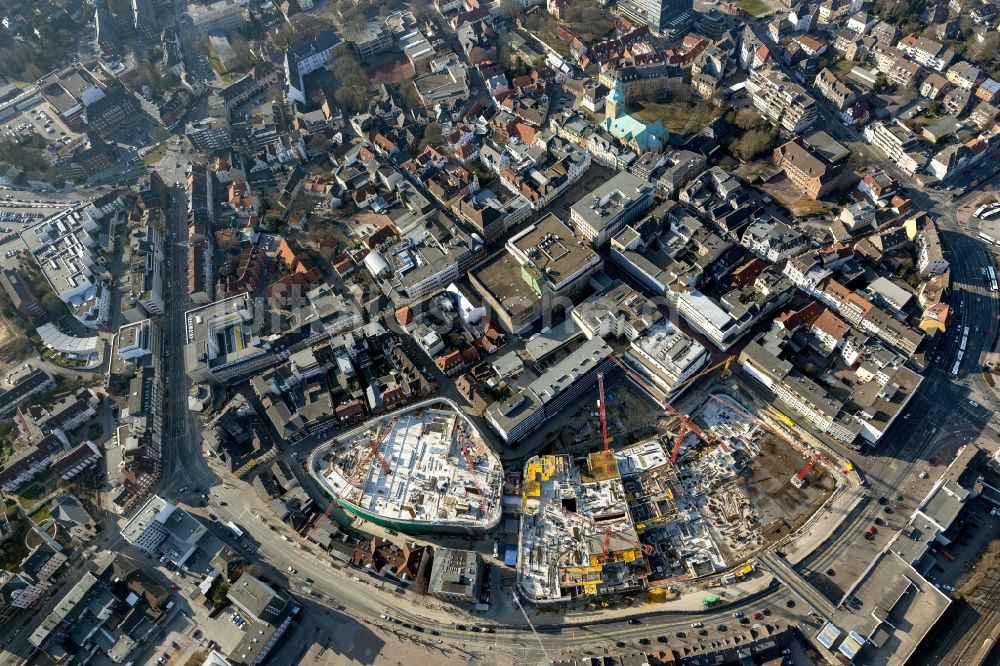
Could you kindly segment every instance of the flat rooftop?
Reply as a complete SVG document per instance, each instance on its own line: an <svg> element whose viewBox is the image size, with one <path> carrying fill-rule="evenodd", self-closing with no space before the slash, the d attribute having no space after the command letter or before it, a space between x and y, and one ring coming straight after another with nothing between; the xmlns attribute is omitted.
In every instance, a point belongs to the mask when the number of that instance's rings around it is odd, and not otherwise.
<svg viewBox="0 0 1000 666"><path fill-rule="evenodd" d="M451 409L424 409L372 421L340 441L343 448L331 461L327 455L320 473L335 496L369 513L389 519L416 523L471 524L488 528L499 520L502 467L471 422ZM390 468L390 474L386 474L380 461L371 454L372 440L379 440L378 453Z"/></svg>
<svg viewBox="0 0 1000 666"><path fill-rule="evenodd" d="M626 283L616 280L574 307L572 315L592 330L599 330L602 322L611 317L624 321L626 326L640 334L663 316L652 301Z"/></svg>
<svg viewBox="0 0 1000 666"><path fill-rule="evenodd" d="M816 131L804 136L803 137L803 143L808 147L819 157L828 164L834 164L848 157L850 153L848 149L838 142L830 135L824 131Z"/></svg>
<svg viewBox="0 0 1000 666"><path fill-rule="evenodd" d="M85 212L85 205L74 208L68 208L46 219L42 223L24 231L21 237L29 252L33 255L46 278L57 295L81 294L91 287L94 261L91 256L91 247L97 243L89 231L96 230L96 224Z"/></svg>
<svg viewBox="0 0 1000 666"><path fill-rule="evenodd" d="M558 362L534 381L528 387L538 395L543 401L548 402L559 395L577 381L581 377L592 371L613 353L612 349L601 336L596 336L584 342L580 347Z"/></svg>
<svg viewBox="0 0 1000 666"><path fill-rule="evenodd" d="M189 311L185 314L185 322L186 344L194 349L199 361L212 365L244 356L251 356L261 352L257 335L257 328L259 324L255 316L253 302L248 293L213 302Z"/></svg>
<svg viewBox="0 0 1000 666"><path fill-rule="evenodd" d="M870 569L855 583L850 592L861 606L849 616L852 623L840 628L848 632L854 632L867 639L853 660L854 665L902 666L908 661L923 638L942 616L950 604L950 599L895 553L884 551L878 555Z"/></svg>
<svg viewBox="0 0 1000 666"><path fill-rule="evenodd" d="M494 298L515 321L524 313L536 307L540 300L538 295L521 276L521 266L513 256L505 252L501 252L488 259L470 271L475 280Z"/></svg>
<svg viewBox="0 0 1000 666"><path fill-rule="evenodd" d="M508 249L529 272L535 273L557 290L574 277L601 261L596 252L575 237L573 231L553 214L548 214L533 225L510 239L507 244Z"/></svg>
<svg viewBox="0 0 1000 666"><path fill-rule="evenodd" d="M676 327L668 320L664 319L650 327L643 335L633 341L624 358L632 365L644 370L643 374L651 375L654 382L669 394L675 390L677 385L684 381L708 361L708 353L704 346Z"/></svg>
<svg viewBox="0 0 1000 666"><path fill-rule="evenodd" d="M99 96L98 88L86 71L81 68L74 66L50 74L42 79L40 90L45 98L59 114L64 114L79 107L84 91L92 88L95 89L94 96Z"/></svg>
<svg viewBox="0 0 1000 666"><path fill-rule="evenodd" d="M653 191L652 183L630 173L622 171L595 189L572 206L572 215L585 221L589 226L598 231L604 230L607 224L635 202Z"/></svg>

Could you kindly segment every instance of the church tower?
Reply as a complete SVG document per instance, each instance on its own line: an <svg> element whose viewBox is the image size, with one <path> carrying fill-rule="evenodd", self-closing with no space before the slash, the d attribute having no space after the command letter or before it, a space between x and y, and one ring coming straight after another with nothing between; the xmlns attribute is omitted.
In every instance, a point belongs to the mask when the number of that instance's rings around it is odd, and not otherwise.
<svg viewBox="0 0 1000 666"><path fill-rule="evenodd" d="M606 98L605 107L606 117L610 119L616 119L623 110L622 106L625 100L625 96L619 79L616 78L613 86Z"/></svg>

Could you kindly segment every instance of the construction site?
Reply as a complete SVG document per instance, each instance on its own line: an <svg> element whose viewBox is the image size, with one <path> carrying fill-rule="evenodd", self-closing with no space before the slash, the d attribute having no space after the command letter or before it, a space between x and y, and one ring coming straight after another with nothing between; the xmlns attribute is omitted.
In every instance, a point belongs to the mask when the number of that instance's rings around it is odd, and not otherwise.
<svg viewBox="0 0 1000 666"><path fill-rule="evenodd" d="M748 563L756 552L787 535L811 516L832 493L837 481L820 463L820 455L799 453L808 449L793 442L730 395L707 392L684 400L691 415L681 413L654 389L620 365L629 381L608 381L615 394L605 393L605 377L598 375L596 423L590 422L591 432L574 435L586 448L570 447L570 454L534 456L526 462L521 490L521 525L518 539L517 586L525 599L541 604L632 593L643 590L659 592L675 585L721 578L725 582L753 571ZM652 420L654 432L640 441L618 439L621 448L612 447L612 434L648 431Z"/></svg>
<svg viewBox="0 0 1000 666"><path fill-rule="evenodd" d="M471 422L447 403L431 408L424 408L374 420L315 451L312 457L312 471L345 510L379 525L412 533L449 533L480 534L495 527L501 516L502 465Z"/></svg>
<svg viewBox="0 0 1000 666"><path fill-rule="evenodd" d="M526 464L517 570L519 591L533 603L559 602L585 595L607 595L643 589L650 572L645 555L650 549L640 543L630 513L623 484L614 459L597 452L578 461L566 456L546 455L529 459Z"/></svg>

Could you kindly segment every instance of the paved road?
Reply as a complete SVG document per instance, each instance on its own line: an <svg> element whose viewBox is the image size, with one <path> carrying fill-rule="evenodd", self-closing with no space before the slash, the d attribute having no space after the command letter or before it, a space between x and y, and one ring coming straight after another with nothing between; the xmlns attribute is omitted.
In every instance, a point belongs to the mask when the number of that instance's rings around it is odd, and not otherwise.
<svg viewBox="0 0 1000 666"><path fill-rule="evenodd" d="M180 499L178 489L184 486L208 488L219 480L206 464L201 445L201 425L198 417L187 409L188 381L183 362L183 348L185 341L185 313L192 305L187 295L188 273L186 197L183 187L171 187L172 202L168 212L167 247L164 271L168 281L163 366L166 382L162 481L159 491L170 498Z"/></svg>

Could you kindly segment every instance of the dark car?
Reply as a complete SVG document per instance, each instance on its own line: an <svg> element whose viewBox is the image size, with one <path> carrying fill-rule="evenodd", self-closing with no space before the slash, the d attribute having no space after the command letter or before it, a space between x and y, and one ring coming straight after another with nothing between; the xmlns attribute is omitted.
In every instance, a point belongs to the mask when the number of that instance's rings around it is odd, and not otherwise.
<svg viewBox="0 0 1000 666"><path fill-rule="evenodd" d="M666 644L667 642L668 644L668 638L662 635L657 637L657 642Z"/></svg>
<svg viewBox="0 0 1000 666"><path fill-rule="evenodd" d="M792 599L788 599L785 603L786 607L789 608L793 608L795 605L795 601Z"/></svg>
<svg viewBox="0 0 1000 666"><path fill-rule="evenodd" d="M629 618L627 621L628 624L641 624L640 620L633 618Z"/></svg>
<svg viewBox="0 0 1000 666"><path fill-rule="evenodd" d="M708 633L709 632L705 629L702 629L698 630L698 635L701 636L706 636Z"/></svg>
<svg viewBox="0 0 1000 666"><path fill-rule="evenodd" d="M615 645L619 648L624 648L626 645L624 641L617 641Z"/></svg>
<svg viewBox="0 0 1000 666"><path fill-rule="evenodd" d="M640 638L638 642L642 645L648 645L652 642L647 638Z"/></svg>
<svg viewBox="0 0 1000 666"><path fill-rule="evenodd" d="M463 631L467 629L465 625L461 624L457 624L456 627L457 630L459 630Z"/></svg>
<svg viewBox="0 0 1000 666"><path fill-rule="evenodd" d="M724 624L718 624L715 628L719 631L726 631L728 627Z"/></svg>
<svg viewBox="0 0 1000 666"><path fill-rule="evenodd" d="M683 631L677 631L674 635L678 638L685 638L687 634Z"/></svg>

